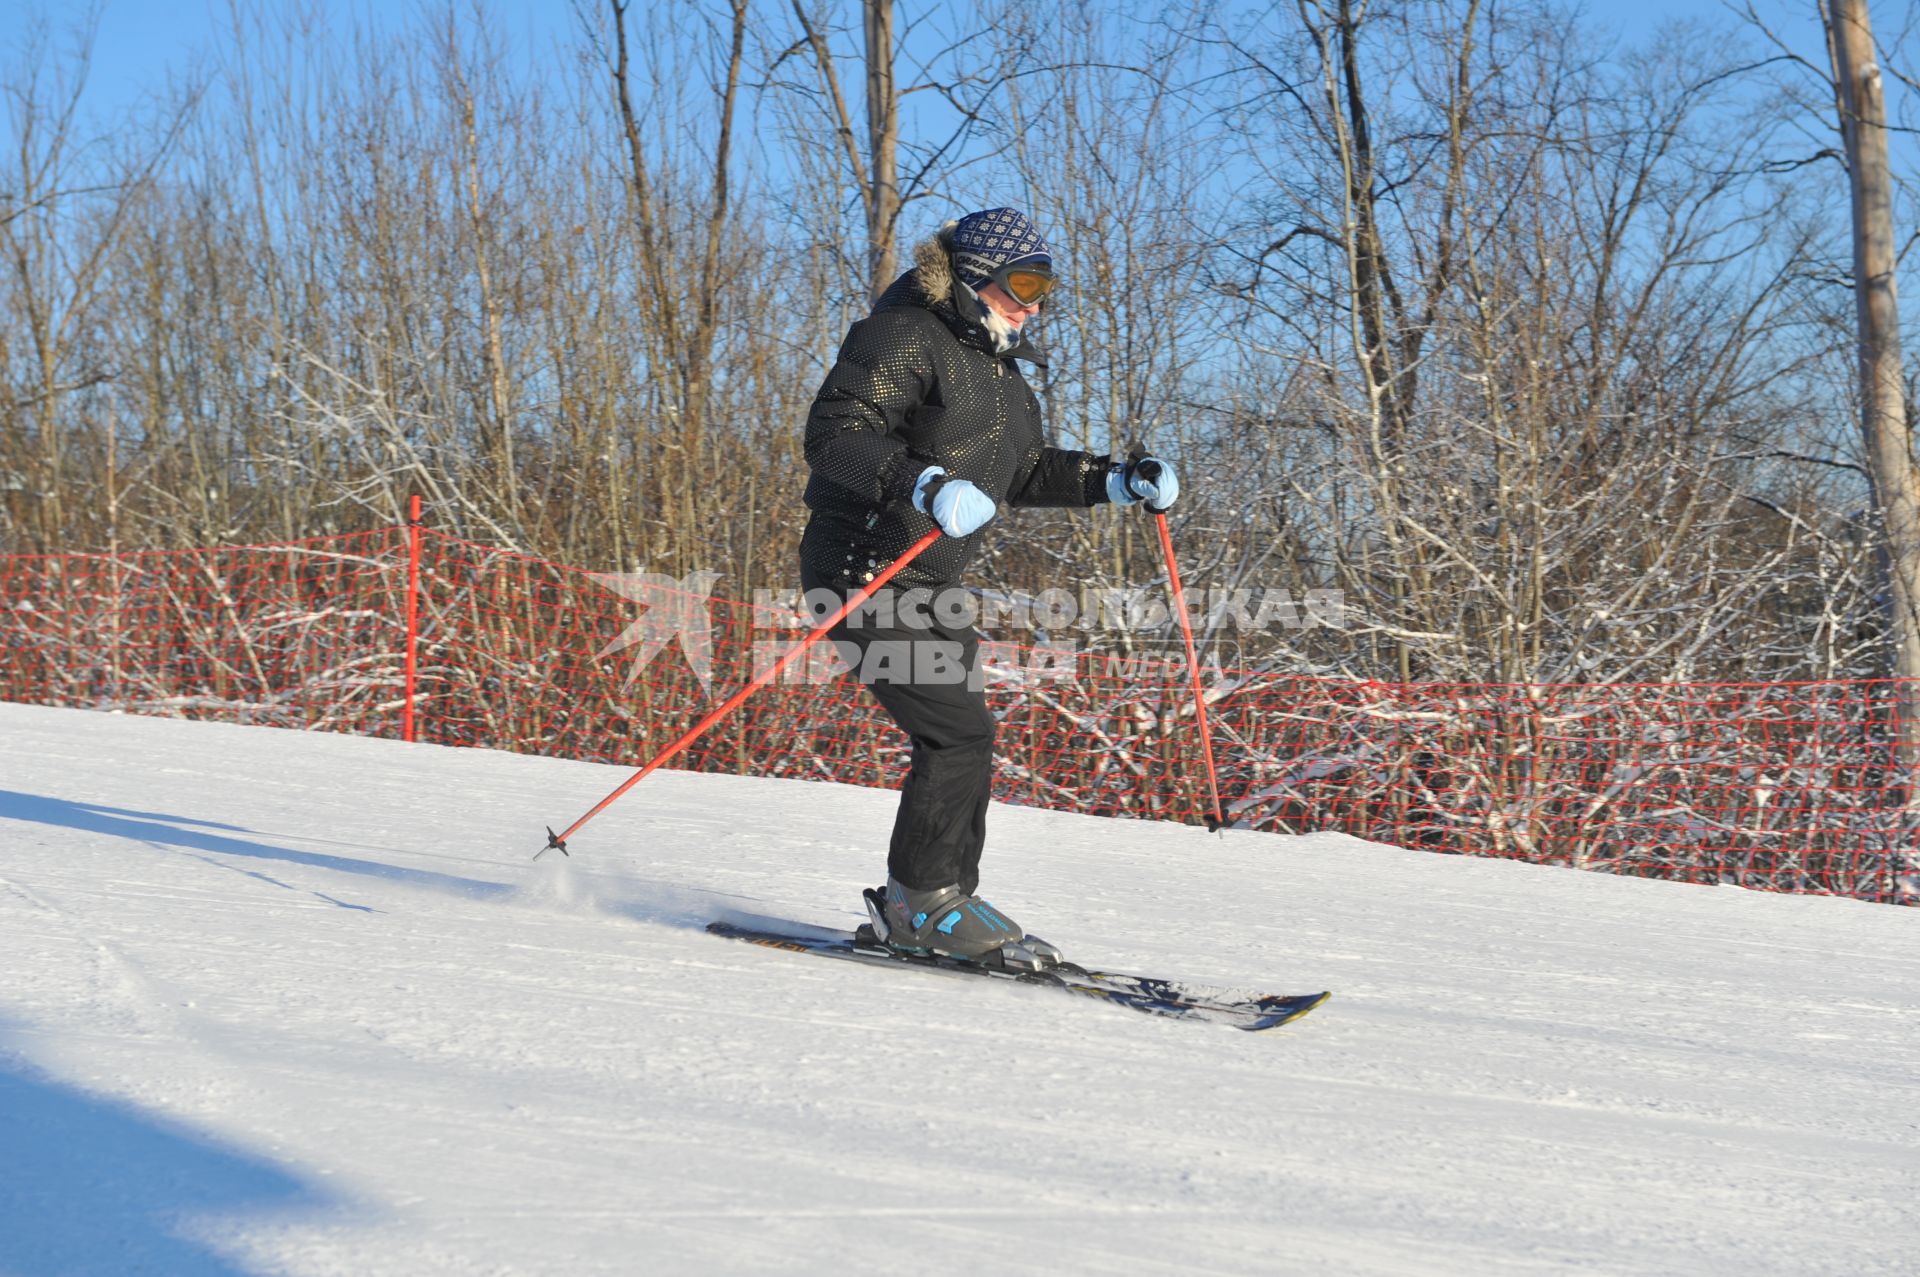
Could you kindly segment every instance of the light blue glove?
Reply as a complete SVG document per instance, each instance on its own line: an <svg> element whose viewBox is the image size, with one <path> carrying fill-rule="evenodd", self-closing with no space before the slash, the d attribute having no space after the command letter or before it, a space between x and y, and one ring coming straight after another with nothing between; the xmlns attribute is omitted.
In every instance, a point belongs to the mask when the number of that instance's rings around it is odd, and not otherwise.
<svg viewBox="0 0 1920 1277"><path fill-rule="evenodd" d="M1178 497L1179 483L1173 467L1163 460L1148 456L1122 463L1116 461L1110 468L1107 480L1107 494L1114 504L1125 505L1144 499L1149 510L1156 513L1162 512L1172 505Z"/></svg>
<svg viewBox="0 0 1920 1277"><path fill-rule="evenodd" d="M977 531L997 514L996 504L990 496L966 479L947 479L944 467L931 466L924 470L915 485L912 501L914 508L930 515L948 536L963 537Z"/></svg>

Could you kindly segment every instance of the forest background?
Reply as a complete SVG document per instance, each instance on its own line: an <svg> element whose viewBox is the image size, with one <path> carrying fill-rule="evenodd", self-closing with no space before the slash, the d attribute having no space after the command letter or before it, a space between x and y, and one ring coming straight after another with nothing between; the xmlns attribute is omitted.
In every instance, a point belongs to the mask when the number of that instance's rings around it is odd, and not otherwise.
<svg viewBox="0 0 1920 1277"><path fill-rule="evenodd" d="M1057 443L1119 453L1138 441L1178 461L1186 482L1172 524L1189 590L1340 591L1344 623L1232 633L1232 660L1364 678L1520 682L1869 678L1890 672L1881 536L1863 446L1842 122L1818 4L1724 7L1654 29L1543 2L1193 4L1149 12L1108 4L579 3L534 29L512 8L426 5L384 19L334 6L240 0L215 7L191 59L96 65L118 15L26 7L5 25L0 173L0 553L126 551L306 537L400 522L415 491L440 529L598 571L720 574L719 595L791 587L802 508L801 421L840 339L915 240L967 209L1010 203L1030 210L1055 245L1067 283L1040 323L1050 366L1034 378ZM1005 593L1138 585L1163 572L1150 523L1136 517L1024 511L995 520L975 580ZM1911 8L1877 11L1898 178L1911 174ZM1904 247L1917 220L1905 185L1893 210Z"/></svg>

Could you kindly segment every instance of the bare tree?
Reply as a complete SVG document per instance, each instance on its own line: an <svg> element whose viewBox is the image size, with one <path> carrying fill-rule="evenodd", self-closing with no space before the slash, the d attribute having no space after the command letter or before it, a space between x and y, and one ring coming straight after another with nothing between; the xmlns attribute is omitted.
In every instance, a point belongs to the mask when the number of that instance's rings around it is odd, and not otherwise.
<svg viewBox="0 0 1920 1277"><path fill-rule="evenodd" d="M898 101L895 89L892 8L890 0L862 0L868 149L863 153L858 145L855 127L825 30L806 10L801 0L793 0L793 11L820 80L821 88L845 162L864 212L866 232L865 278L869 297L877 297L895 277L897 225L902 205L897 173Z"/></svg>
<svg viewBox="0 0 1920 1277"><path fill-rule="evenodd" d="M678 420L671 444L676 464L660 495L674 503L678 525L689 530L703 521L698 506L705 482L722 275L721 249L732 219L731 149L745 47L748 9L746 0L729 0L721 78L715 89L715 133L705 203L696 213L687 243L674 224L675 192L662 187L651 167L634 98L627 22L630 0L609 0L614 26L614 54L610 69L631 166L633 227L639 244L643 302L656 335L655 352L660 367L672 377L677 392L673 405ZM677 188L683 175L675 173L668 186ZM680 555L677 570L693 566Z"/></svg>
<svg viewBox="0 0 1920 1277"><path fill-rule="evenodd" d="M902 205L898 181L897 156L899 133L899 105L894 83L893 5L890 0L863 0L866 77L866 109L872 173L865 200L867 206L869 269L875 295L889 284L897 271L897 225Z"/></svg>
<svg viewBox="0 0 1920 1277"><path fill-rule="evenodd" d="M828 204L838 204L843 183L850 183L863 217L865 255L857 268L868 299L875 297L897 276L900 225L907 206L953 185L964 170L984 156L967 148L980 134L987 103L1003 85L1011 62L983 68L966 63L962 52L990 34L1004 36L1007 29L991 15L967 11L961 29L947 34L938 50L911 67L909 83L900 86L896 73L905 40L895 29L892 0L861 0L865 97L865 150L839 70L831 30L820 13L809 10L803 0L789 0L801 37L772 57L770 76L803 50L813 67L815 84L806 90L789 83L813 105L794 127L796 148L810 161L819 117L825 115L838 163L818 170L830 189ZM934 128L932 111L923 111L919 129L904 137L900 121L901 103L916 94L943 102L952 121ZM900 172L904 152L907 172Z"/></svg>
<svg viewBox="0 0 1920 1277"><path fill-rule="evenodd" d="M1907 775L1908 802L1920 800L1912 770L1920 765L1920 467L1916 467L1906 402L1895 275L1897 248L1892 216L1893 190L1889 159L1886 104L1865 0L1830 0L1827 23L1840 111L1839 123L1850 179L1853 273L1858 341L1861 426L1884 532L1895 677L1901 680L1897 705L1900 765Z"/></svg>
<svg viewBox="0 0 1920 1277"><path fill-rule="evenodd" d="M19 345L0 339L0 534L19 528L33 549L62 549L81 516L80 490L95 482L90 472L73 473L74 453L97 447L102 459L110 527L119 492L117 436L94 413L73 411L75 399L114 380L120 362L89 339L111 297L111 269L158 166L164 161L192 109L195 95L188 91L149 132L132 128L119 138L84 137L80 110L99 13L83 17L72 56L55 56L45 23L35 23L0 89L4 93L14 168L0 179L0 305L21 327ZM90 422L90 440L74 440L74 431Z"/></svg>
<svg viewBox="0 0 1920 1277"><path fill-rule="evenodd" d="M1338 667L1370 676L1534 681L1698 677L1783 578L1815 567L1814 539L1751 500L1768 482L1752 440L1776 437L1792 418L1785 395L1805 360L1785 340L1809 315L1797 277L1810 232L1794 219L1791 191L1761 186L1760 127L1729 139L1717 124L1728 79L1682 40L1609 66L1589 58L1575 28L1549 8L1416 5L1380 12L1330 2L1301 4L1296 21L1221 36L1244 68L1231 110L1260 149L1248 157L1272 182L1271 221L1247 226L1234 296L1247 310L1248 384L1273 386L1274 400L1243 402L1231 447L1270 502L1253 506L1300 568L1345 591L1355 619Z"/></svg>

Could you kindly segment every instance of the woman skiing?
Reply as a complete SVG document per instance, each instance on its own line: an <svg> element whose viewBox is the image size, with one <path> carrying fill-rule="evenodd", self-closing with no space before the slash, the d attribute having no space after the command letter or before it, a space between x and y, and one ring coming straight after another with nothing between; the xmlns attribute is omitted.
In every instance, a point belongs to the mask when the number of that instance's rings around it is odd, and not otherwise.
<svg viewBox="0 0 1920 1277"><path fill-rule="evenodd" d="M911 759L890 842L886 884L865 894L877 936L898 951L1030 968L1059 958L976 894L991 784L995 723L976 675L979 637L970 626L942 623L940 609L901 604L906 589L954 589L999 506L1087 507L1106 502L1167 508L1179 492L1173 468L1150 456L1127 462L1046 444L1038 402L1015 361L1045 364L1023 330L1056 284L1051 249L1025 214L997 207L950 222L916 248L913 263L848 333L808 415L805 437L810 519L801 543L801 576L811 601L837 606L937 525L944 534L895 576L888 587L831 631L858 676L911 741Z"/></svg>

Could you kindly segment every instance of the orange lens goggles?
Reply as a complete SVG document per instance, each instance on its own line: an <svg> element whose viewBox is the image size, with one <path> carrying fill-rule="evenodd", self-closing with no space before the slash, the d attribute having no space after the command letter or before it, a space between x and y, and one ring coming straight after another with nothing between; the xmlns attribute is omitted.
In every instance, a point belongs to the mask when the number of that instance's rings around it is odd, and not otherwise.
<svg viewBox="0 0 1920 1277"><path fill-rule="evenodd" d="M1051 271L1030 265L1013 264L995 272L993 278L1020 306L1031 306L1037 304L1051 292L1057 281Z"/></svg>

